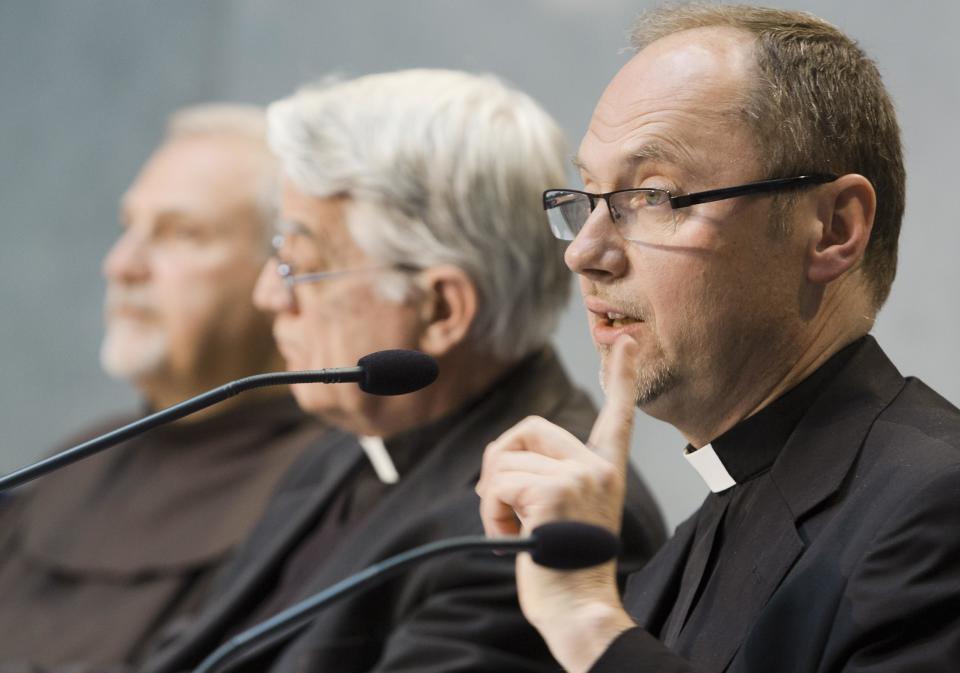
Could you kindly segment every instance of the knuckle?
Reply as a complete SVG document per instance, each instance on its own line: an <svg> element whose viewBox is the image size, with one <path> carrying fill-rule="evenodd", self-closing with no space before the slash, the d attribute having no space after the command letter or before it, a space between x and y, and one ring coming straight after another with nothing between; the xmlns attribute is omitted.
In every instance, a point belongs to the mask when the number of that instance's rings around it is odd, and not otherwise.
<svg viewBox="0 0 960 673"><path fill-rule="evenodd" d="M536 431L548 424L547 420L541 416L537 415L529 415L523 419L520 424L525 430L532 431Z"/></svg>
<svg viewBox="0 0 960 673"><path fill-rule="evenodd" d="M607 489L611 488L618 484L620 475L619 471L610 463L604 461L596 465L595 469L596 481L602 488Z"/></svg>

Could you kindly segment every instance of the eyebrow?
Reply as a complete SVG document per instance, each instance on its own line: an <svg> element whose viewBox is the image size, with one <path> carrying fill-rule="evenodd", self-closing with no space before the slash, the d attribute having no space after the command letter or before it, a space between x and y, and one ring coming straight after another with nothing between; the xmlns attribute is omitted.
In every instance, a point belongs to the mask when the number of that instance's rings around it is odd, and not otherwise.
<svg viewBox="0 0 960 673"><path fill-rule="evenodd" d="M275 230L284 235L297 235L302 236L315 241L319 240L316 234L305 225L299 221L287 219L279 219L274 226Z"/></svg>
<svg viewBox="0 0 960 673"><path fill-rule="evenodd" d="M653 162L661 162L682 165L689 163L689 159L685 159L685 153L679 152L659 142L649 142L628 151L627 158L631 165ZM578 154L571 157L571 164L579 170L590 174L590 170Z"/></svg>
<svg viewBox="0 0 960 673"><path fill-rule="evenodd" d="M168 208L156 212L152 214L152 222L162 224L168 222L176 222L183 221L203 224L207 222L204 218L200 217L188 210L175 208ZM131 207L122 202L118 214L118 219L121 226L125 227L130 225L134 217Z"/></svg>
<svg viewBox="0 0 960 673"><path fill-rule="evenodd" d="M652 142L640 146L632 150L628 153L632 163L655 162L663 162L675 164L681 164L685 163L684 158L681 153L668 147L662 143Z"/></svg>

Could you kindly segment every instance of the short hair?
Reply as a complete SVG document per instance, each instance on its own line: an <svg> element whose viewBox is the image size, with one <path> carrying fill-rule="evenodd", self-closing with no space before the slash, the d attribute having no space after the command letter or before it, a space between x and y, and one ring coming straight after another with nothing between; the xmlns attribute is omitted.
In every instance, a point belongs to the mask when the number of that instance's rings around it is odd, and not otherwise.
<svg viewBox="0 0 960 673"><path fill-rule="evenodd" d="M263 155L261 171L253 194L265 251L268 251L277 215L277 201L278 185L276 161L267 144L265 108L256 105L232 103L207 103L182 108L171 113L168 118L164 140L168 142L184 138L200 136L209 137L223 136L248 141L252 147Z"/></svg>
<svg viewBox="0 0 960 673"><path fill-rule="evenodd" d="M780 177L807 173L862 174L873 184L877 194L877 209L873 229L864 255L863 268L875 310L880 308L888 296L896 271L898 240L905 202L905 175L900 134L894 108L875 63L843 32L818 17L802 12L746 6L723 6L699 3L650 10L639 17L632 31L632 45L639 51L656 40L684 30L707 27L732 27L753 35L757 75L746 105L746 118L755 132L767 177Z"/></svg>
<svg viewBox="0 0 960 673"><path fill-rule="evenodd" d="M451 264L465 271L479 293L478 312L467 338L477 349L508 361L517 359L543 345L553 331L569 296L570 274L563 263L561 244L551 235L541 201L542 190L564 182L568 150L561 130L548 114L528 96L489 76L442 70L419 69L372 75L308 87L268 108L268 137L286 176L303 192L319 197L346 196L352 200L346 223L358 246L378 261L422 267Z"/></svg>

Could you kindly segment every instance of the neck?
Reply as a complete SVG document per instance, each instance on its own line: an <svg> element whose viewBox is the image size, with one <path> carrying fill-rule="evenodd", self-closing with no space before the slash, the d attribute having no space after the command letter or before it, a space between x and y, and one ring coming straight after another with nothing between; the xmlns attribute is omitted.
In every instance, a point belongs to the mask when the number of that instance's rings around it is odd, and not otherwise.
<svg viewBox="0 0 960 673"><path fill-rule="evenodd" d="M226 383L255 374L285 370L279 354L272 352L260 358L254 358L252 364L240 370L236 369L217 373L209 372L203 375L193 375L189 377L180 377L168 374L160 374L134 381L135 387L151 409L159 410L164 409L218 387ZM242 404L257 400L276 398L287 393L287 386L271 386L243 392L241 395L232 397L181 419L178 423L191 423L200 421L225 412Z"/></svg>
<svg viewBox="0 0 960 673"><path fill-rule="evenodd" d="M760 353L756 349L744 358L742 364L731 377L713 390L710 395L687 405L684 423L673 423L693 447L700 448L747 418L757 413L810 376L838 351L869 332L873 323L873 313L865 307L861 293L834 292L824 296L818 314L792 337L786 336Z"/></svg>
<svg viewBox="0 0 960 673"><path fill-rule="evenodd" d="M281 397L287 391L286 387L271 387L246 391L239 395L229 398L211 406L191 414L174 422L180 424L188 424L200 422L226 412L244 404ZM158 411L167 408L203 393L214 387L188 392L184 392L181 396L171 393L167 396L163 396L141 393L148 406L151 410Z"/></svg>

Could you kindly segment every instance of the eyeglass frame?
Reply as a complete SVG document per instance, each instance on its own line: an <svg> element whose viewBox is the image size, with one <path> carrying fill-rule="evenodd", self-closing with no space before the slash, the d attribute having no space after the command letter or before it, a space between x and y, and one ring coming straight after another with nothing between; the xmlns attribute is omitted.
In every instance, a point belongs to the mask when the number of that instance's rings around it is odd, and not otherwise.
<svg viewBox="0 0 960 673"><path fill-rule="evenodd" d="M616 222L616 211L611 204L610 198L619 194L633 192L653 192L666 194L672 210L690 207L690 206L748 195L773 192L793 187L825 184L837 180L839 176L827 173L811 173L792 177L767 179L733 186L674 196L669 190L658 188L629 188L603 193L593 193L575 189L552 188L544 191L542 197L544 211L548 212L557 206L547 206L548 195L558 192L580 194L588 197L590 204L590 215L595 211L598 199L602 199Z"/></svg>
<svg viewBox="0 0 960 673"><path fill-rule="evenodd" d="M375 266L347 269L341 269L326 271L310 272L299 274L294 273L292 264L281 259L278 254L286 234L278 233L273 236L271 243L275 252L270 256L276 263L276 270L288 291L288 296L291 302L295 301L294 289L296 285L321 281L357 273L391 270L406 273L415 273L421 271L421 267L404 263L384 264Z"/></svg>

